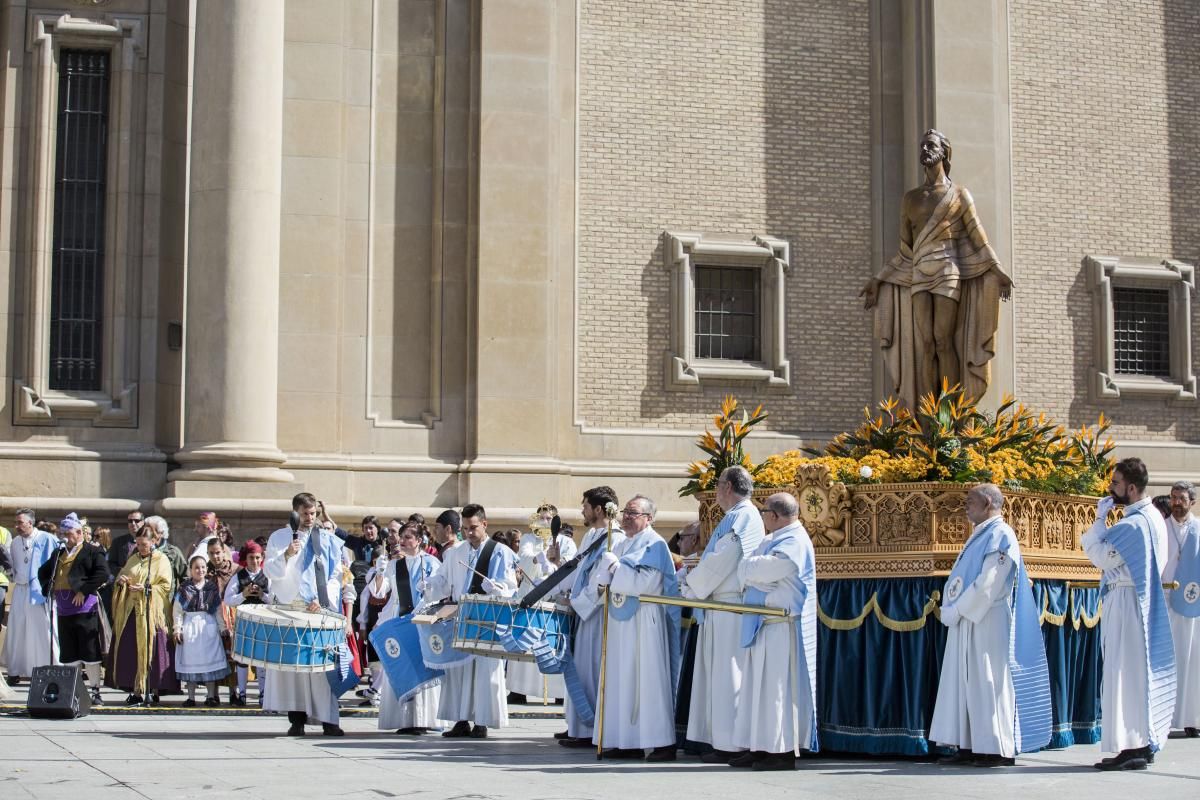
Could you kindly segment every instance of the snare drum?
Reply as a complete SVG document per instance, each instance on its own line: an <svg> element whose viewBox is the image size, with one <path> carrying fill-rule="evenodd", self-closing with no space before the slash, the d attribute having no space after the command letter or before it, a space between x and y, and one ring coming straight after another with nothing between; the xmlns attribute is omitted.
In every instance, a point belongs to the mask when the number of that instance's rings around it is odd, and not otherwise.
<svg viewBox="0 0 1200 800"><path fill-rule="evenodd" d="M532 662L535 658L531 652L510 652L502 644L496 630L497 626L510 628L514 638L519 640L527 630L536 630L544 632L546 640L558 654L565 652L570 630L570 614L551 603L539 602L528 608L521 608L516 600L483 595L465 595L461 597L453 643L453 647L458 650L484 656Z"/></svg>
<svg viewBox="0 0 1200 800"><path fill-rule="evenodd" d="M237 607L233 643L233 659L239 663L291 672L323 672L332 669L336 663L339 647L346 643L345 617L326 610L311 613L284 605L244 604Z"/></svg>

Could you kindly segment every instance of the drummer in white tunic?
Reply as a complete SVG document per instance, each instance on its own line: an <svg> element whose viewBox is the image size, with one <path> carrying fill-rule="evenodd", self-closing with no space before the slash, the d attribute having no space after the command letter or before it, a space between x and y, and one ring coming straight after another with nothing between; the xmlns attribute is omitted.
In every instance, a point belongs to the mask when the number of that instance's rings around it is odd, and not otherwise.
<svg viewBox="0 0 1200 800"><path fill-rule="evenodd" d="M422 551L415 527L405 527L399 535L400 556L386 564L385 573L389 585L388 602L380 612L376 627L391 619L411 614L424 600L419 588L440 571L441 563L436 557ZM441 726L437 714L441 692L440 684L434 684L424 688L401 701L392 689L385 670L380 669L380 702L378 726L380 730L393 729L400 735L423 735L429 728Z"/></svg>
<svg viewBox="0 0 1200 800"><path fill-rule="evenodd" d="M705 763L727 763L737 754L734 739L734 718L741 686L740 648L741 615L729 612L704 611L699 631L689 711L687 736L689 740L710 744L713 749L700 757ZM755 551L765 534L760 511L750 499L754 486L750 472L737 465L723 471L717 481L716 500L726 514L714 531L696 567L689 572L681 589L683 597L736 603L742 601L737 569L741 561Z"/></svg>
<svg viewBox="0 0 1200 800"><path fill-rule="evenodd" d="M342 600L342 541L316 524L317 500L311 493L300 493L293 498L292 506L298 517L297 530L285 527L274 532L268 541L265 569L275 602L285 604L300 602L310 614L325 609L336 612ZM326 736L342 736L343 732L339 725L339 702L325 672L297 672L269 669L263 710L287 713L290 724L288 735L303 736L306 719L310 717L320 721Z"/></svg>
<svg viewBox="0 0 1200 800"><path fill-rule="evenodd" d="M486 594L501 597L512 597L516 590L516 556L510 548L498 545L487 535L486 509L476 504L467 504L461 512L465 542L443 553L443 569L431 578L423 588L425 598L433 600L449 597L455 603L465 594ZM475 655L462 666L446 667L437 717L456 722L443 736L486 738L489 727L504 727L508 721L506 700L507 692L503 660Z"/></svg>
<svg viewBox="0 0 1200 800"><path fill-rule="evenodd" d="M1177 693L1172 728L1183 729L1188 738L1200 737L1200 519L1191 512L1195 502L1195 487L1191 482L1181 481L1173 485L1170 494L1171 515L1166 521L1168 532L1168 555L1163 577L1164 583L1179 582L1179 588L1168 592L1168 610L1177 668Z"/></svg>
<svg viewBox="0 0 1200 800"><path fill-rule="evenodd" d="M560 561L568 559L575 555L576 547L570 537L552 532L552 521L559 513L553 504L544 504L536 510L531 532L522 534L518 546L518 584L517 599L523 598L543 580L556 570L556 564L549 559L548 551L552 546L558 548ZM506 679L510 693L524 695L527 702L544 701L550 702L565 698L566 692L563 675L543 675L534 661L509 660Z"/></svg>

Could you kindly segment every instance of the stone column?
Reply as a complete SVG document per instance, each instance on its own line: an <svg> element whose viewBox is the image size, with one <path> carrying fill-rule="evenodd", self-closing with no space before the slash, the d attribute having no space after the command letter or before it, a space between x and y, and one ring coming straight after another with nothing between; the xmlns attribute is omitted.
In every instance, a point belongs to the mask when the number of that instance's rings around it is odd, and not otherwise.
<svg viewBox="0 0 1200 800"><path fill-rule="evenodd" d="M189 201L184 407L184 447L175 457L182 467L168 476L178 497L183 481L291 481L291 476L279 468L285 458L277 446L277 415L282 119L284 43L284 0L206 0L196 5Z"/></svg>

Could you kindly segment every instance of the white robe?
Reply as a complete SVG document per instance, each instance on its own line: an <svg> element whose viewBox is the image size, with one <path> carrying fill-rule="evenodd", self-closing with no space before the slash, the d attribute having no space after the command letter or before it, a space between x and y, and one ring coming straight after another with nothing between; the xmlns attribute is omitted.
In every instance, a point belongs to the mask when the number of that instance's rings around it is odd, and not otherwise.
<svg viewBox="0 0 1200 800"><path fill-rule="evenodd" d="M668 617L665 606L642 602L631 619L623 621L611 617L609 621L608 649L605 668L604 729L603 748L644 749L671 745L676 742L673 685L670 669ZM622 564L614 573L610 589L615 593L625 595L662 594L663 576L658 570L632 568ZM647 528L614 546L613 553L619 557L647 536L660 536L651 528ZM593 735L593 742L598 743L598 729Z"/></svg>
<svg viewBox="0 0 1200 800"><path fill-rule="evenodd" d="M1104 572L1104 579L1110 588L1102 602L1101 643L1103 662L1101 694L1101 751L1114 753L1148 746L1150 729L1147 704L1148 680L1142 615L1137 592L1130 573L1119 553L1100 537L1106 529L1104 521L1097 521L1081 540L1090 561ZM1165 552L1159 553L1157 543L1153 543L1160 568L1164 565ZM1167 732L1163 731L1160 741L1165 741Z"/></svg>
<svg viewBox="0 0 1200 800"><path fill-rule="evenodd" d="M408 728L432 728L445 727L446 723L438 719L437 715L441 694L441 684L436 683L423 689L401 702L391 688L385 670L381 670L377 688L380 693L378 726L380 730ZM399 604L399 593L396 581L395 561L389 561L384 573L388 576L386 593L390 599L380 612L376 627L396 617ZM411 556L408 560L409 575L420 567L420 558ZM368 579L368 586L373 579L372 574Z"/></svg>
<svg viewBox="0 0 1200 800"><path fill-rule="evenodd" d="M1016 757L1014 726L1016 701L1009 661L1009 634L1013 623L1010 600L1015 561L1001 553L995 551L984 558L981 570L975 581L964 589L954 606L961 618L949 628L929 739L943 745L950 745L976 753Z"/></svg>
<svg viewBox="0 0 1200 800"><path fill-rule="evenodd" d="M1170 605L1170 590L1168 590L1168 613L1174 646L1177 672L1177 688L1176 703L1172 723L1173 729L1200 728L1200 617L1187 617L1177 613ZM1174 581L1184 527L1172 518L1166 521L1168 532L1168 554L1167 565L1163 572L1163 582ZM1188 521L1200 531L1200 518L1190 514Z"/></svg>
<svg viewBox="0 0 1200 800"><path fill-rule="evenodd" d="M715 749L728 752L738 749L735 743L734 721L742 683L740 660L741 615L729 612L705 611L697 639L687 734L689 740L711 744ZM741 545L735 535L727 535L687 574L686 583L696 598L738 603L742 601L738 575L738 566L742 558Z"/></svg>
<svg viewBox="0 0 1200 800"><path fill-rule="evenodd" d="M504 727L508 724L507 702L507 687L503 660L475 655L464 665L445 669L437 713L439 719L454 721L470 721L485 727ZM466 541L444 552L442 569L429 580L426 599L436 599L449 597L457 603L468 582L468 575L473 574L472 565L479 554ZM517 588L515 570L507 566L495 596L512 597ZM498 543L492 555L493 559L503 558L502 546Z"/></svg>
<svg viewBox="0 0 1200 800"><path fill-rule="evenodd" d="M741 686L732 733L734 749L780 754L808 748L813 738L813 704L810 686L806 680L801 680L801 666L798 662L799 647L796 616L783 618L767 617L750 647L740 649ZM792 608L800 603L788 581L799 569L789 558L755 555L741 562L738 572L745 583L768 592L764 605L779 608ZM765 539L759 549L767 548L771 540Z"/></svg>
<svg viewBox="0 0 1200 800"><path fill-rule="evenodd" d="M14 535L11 547L13 570L12 580L9 588L7 626L5 641L5 661L8 675L18 677L31 677L34 668L55 663L58 659L58 647L56 626L52 625L50 602L35 605L30 602L30 581L37 581L37 571L41 565L30 562L30 546L34 537L51 535L43 532L36 532L29 538Z"/></svg>
<svg viewBox="0 0 1200 800"><path fill-rule="evenodd" d="M577 617L577 623L572 648L572 659L585 693L595 712L599 683L604 613L599 588L600 569L593 567L583 590L577 595L570 597L570 603ZM594 738L594 725L585 723L580 716L569 695L564 702L564 714L569 735L574 738ZM604 539L607 535L607 527L589 529L582 542L581 549L586 550L598 539ZM614 547L625 537L619 529L614 529L613 540ZM564 583L568 586L568 595L575 582L575 575Z"/></svg>
<svg viewBox="0 0 1200 800"><path fill-rule="evenodd" d="M325 672L297 672L269 669L262 704L264 710L279 712L302 712L324 724L339 725L339 699L334 693ZM289 604L298 598L303 580L309 580L299 568L300 555L285 561L283 554L292 542L292 529L282 528L271 535L268 544L264 569L268 577L275 602ZM327 578L327 591L330 598L342 598L340 563L331 566ZM308 536L313 532L300 532L299 539L302 551L307 545Z"/></svg>

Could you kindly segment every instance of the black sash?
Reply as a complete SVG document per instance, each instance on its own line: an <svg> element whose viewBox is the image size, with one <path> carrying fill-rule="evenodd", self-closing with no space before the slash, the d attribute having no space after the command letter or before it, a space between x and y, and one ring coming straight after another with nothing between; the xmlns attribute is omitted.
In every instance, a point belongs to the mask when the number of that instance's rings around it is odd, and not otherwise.
<svg viewBox="0 0 1200 800"><path fill-rule="evenodd" d="M247 569L243 568L238 571L237 576L239 593L243 595L243 602L250 604L260 604L264 603L269 591L269 585L265 572L261 571L253 578L251 578ZM262 594L258 597L249 597L245 596L245 589L252 584L258 586Z"/></svg>
<svg viewBox="0 0 1200 800"><path fill-rule="evenodd" d="M467 594L483 594L482 583L484 576L488 574L490 564L490 560L497 543L494 539L488 539L482 547L479 558L477 559L471 582Z"/></svg>
<svg viewBox="0 0 1200 800"><path fill-rule="evenodd" d="M398 596L398 604L397 617L408 615L414 610L414 604L411 585L406 557L402 556L397 559L395 570Z"/></svg>

